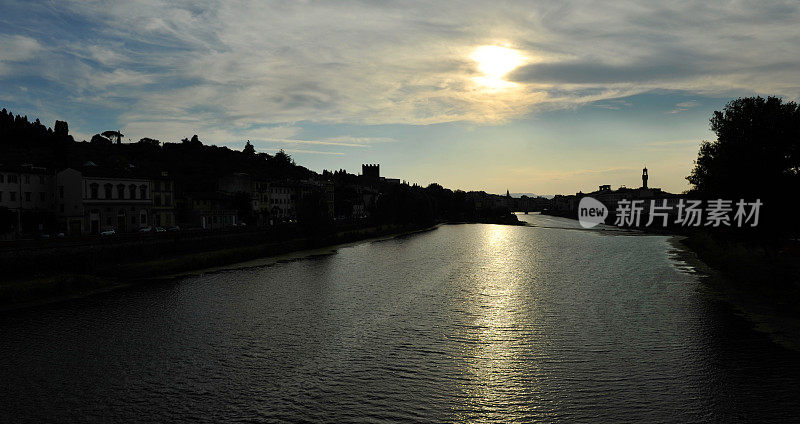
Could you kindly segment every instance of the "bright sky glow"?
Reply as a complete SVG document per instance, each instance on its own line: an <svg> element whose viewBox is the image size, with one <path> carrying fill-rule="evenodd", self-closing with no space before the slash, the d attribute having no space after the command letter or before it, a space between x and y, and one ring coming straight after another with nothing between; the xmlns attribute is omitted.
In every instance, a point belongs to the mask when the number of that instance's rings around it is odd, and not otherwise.
<svg viewBox="0 0 800 424"><path fill-rule="evenodd" d="M478 64L478 70L485 75L473 78L474 81L480 85L493 89L501 89L511 87L517 84L502 79L511 71L525 63L525 58L516 50L509 48L497 46L479 46L469 57Z"/></svg>

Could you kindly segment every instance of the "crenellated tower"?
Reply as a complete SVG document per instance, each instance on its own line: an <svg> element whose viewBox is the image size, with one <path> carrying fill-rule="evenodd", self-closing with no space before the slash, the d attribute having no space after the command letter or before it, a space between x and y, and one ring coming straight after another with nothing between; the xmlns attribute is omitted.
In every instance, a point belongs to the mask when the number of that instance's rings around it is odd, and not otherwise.
<svg viewBox="0 0 800 424"><path fill-rule="evenodd" d="M648 187L648 171L646 167L644 169L643 167L642 177L642 181L643 183L642 188L647 189Z"/></svg>

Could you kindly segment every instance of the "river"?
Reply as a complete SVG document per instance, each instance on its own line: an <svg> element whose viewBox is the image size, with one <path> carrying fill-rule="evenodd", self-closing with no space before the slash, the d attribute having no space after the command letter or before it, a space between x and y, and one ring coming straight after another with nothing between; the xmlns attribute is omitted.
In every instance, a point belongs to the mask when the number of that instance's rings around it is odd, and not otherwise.
<svg viewBox="0 0 800 424"><path fill-rule="evenodd" d="M582 229L572 220L535 215L520 215L530 226L446 225L425 233L340 247L335 253L216 271L0 314L0 417L3 421L278 422L622 422L795 421L800 415L800 356L771 342L714 296L666 236Z"/></svg>

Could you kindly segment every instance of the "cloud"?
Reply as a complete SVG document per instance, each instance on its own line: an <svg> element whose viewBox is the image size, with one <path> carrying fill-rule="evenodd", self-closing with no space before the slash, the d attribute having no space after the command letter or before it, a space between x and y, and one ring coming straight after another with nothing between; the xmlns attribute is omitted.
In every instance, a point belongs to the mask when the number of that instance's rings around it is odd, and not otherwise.
<svg viewBox="0 0 800 424"><path fill-rule="evenodd" d="M331 137L314 140L310 140L291 138L278 139L266 137L267 138L258 138L259 141L288 143L291 144L301 144L318 145L337 146L361 148L369 147L374 144L379 143L390 143L396 141L392 138L386 137L364 137L342 136L338 136L336 137Z"/></svg>
<svg viewBox="0 0 800 424"><path fill-rule="evenodd" d="M313 154L322 155L344 155L344 153L342 152L320 151L314 150L298 149L288 148L279 147L275 147L271 149L258 149L259 151L273 154L280 150L289 153Z"/></svg>
<svg viewBox="0 0 800 424"><path fill-rule="evenodd" d="M0 78L5 74L9 74L15 69L14 65L19 62L23 62L35 58L38 53L44 49L36 39L30 37L19 35L10 35L0 34Z"/></svg>
<svg viewBox="0 0 800 424"><path fill-rule="evenodd" d="M676 104L674 109L671 110L667 113L673 113L671 114L687 111L692 108L696 107L699 103L698 102L694 100L690 100L690 101L681 102Z"/></svg>
<svg viewBox="0 0 800 424"><path fill-rule="evenodd" d="M195 134L221 143L250 138L276 143L295 138L297 133L268 135L258 128L302 127L304 122L364 125L400 124L423 125L449 122L502 123L544 110L570 108L594 102L596 107L617 108L628 106L613 100L655 90L676 90L702 94L742 95L755 92L798 97L800 86L795 70L800 66L798 4L767 4L745 1L725 3L567 2L549 3L510 2L488 8L483 1L467 0L454 4L413 1L399 5L376 2L316 2L189 0L109 0L101 3L72 0L10 9L2 23L14 23L20 34L0 35L0 86L21 75L42 79L59 88L52 90L52 102L63 102L62 111L73 107L76 114L90 107L101 108L114 117L114 124L137 134L166 138ZM513 87L494 91L482 89L473 80L481 74L469 55L480 45L502 45L519 50L529 62L506 76ZM353 140L308 140L304 141L372 145L378 141L361 142L356 135ZM675 105L676 114L693 106ZM46 33L29 28L54 28ZM55 16L68 16L72 21L58 20Z"/></svg>
<svg viewBox="0 0 800 424"><path fill-rule="evenodd" d="M7 62L15 62L27 60L34 57L37 53L43 49L40 43L35 39L30 37L18 35L10 35L0 34L0 61Z"/></svg>
<svg viewBox="0 0 800 424"><path fill-rule="evenodd" d="M593 104L594 107L612 110L618 110L624 108L628 108L634 105L630 102L625 100L611 100L605 101L601 103L597 103Z"/></svg>
<svg viewBox="0 0 800 424"><path fill-rule="evenodd" d="M697 63L690 62L676 63L666 62L658 63L651 60L646 60L641 63L609 64L588 61L582 62L542 63L525 66L511 75L510 80L517 82L531 82L561 84L579 84L584 85L653 82L661 82L684 78L699 74L700 70Z"/></svg>

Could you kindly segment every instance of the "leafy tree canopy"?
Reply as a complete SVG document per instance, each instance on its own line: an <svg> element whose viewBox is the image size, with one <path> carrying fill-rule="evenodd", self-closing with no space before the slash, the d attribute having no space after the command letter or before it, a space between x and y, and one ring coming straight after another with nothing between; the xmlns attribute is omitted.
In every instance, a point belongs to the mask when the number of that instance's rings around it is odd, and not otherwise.
<svg viewBox="0 0 800 424"><path fill-rule="evenodd" d="M715 111L710 121L712 131L717 135L716 141L703 141L693 170L687 178L695 191L710 196L729 196L772 197L790 186L797 187L800 174L800 109L795 102L785 102L777 97L763 98L759 96L736 99L728 103L722 111Z"/></svg>

